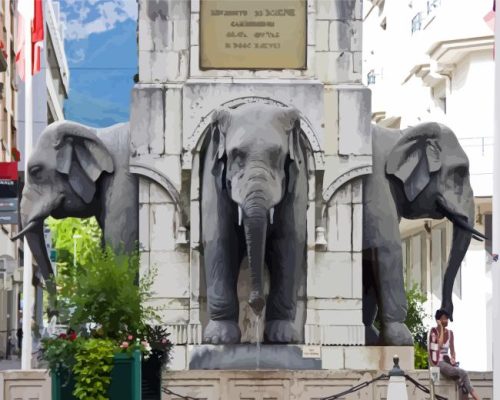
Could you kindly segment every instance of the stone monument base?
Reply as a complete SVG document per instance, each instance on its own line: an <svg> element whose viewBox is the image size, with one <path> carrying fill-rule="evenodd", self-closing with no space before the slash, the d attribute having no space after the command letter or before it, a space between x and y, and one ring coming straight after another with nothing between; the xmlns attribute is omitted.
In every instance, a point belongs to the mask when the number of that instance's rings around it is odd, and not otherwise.
<svg viewBox="0 0 500 400"><path fill-rule="evenodd" d="M393 366L393 356L397 354L400 359L400 365L403 370L413 370L414 360L414 347L368 346L319 346L297 345L273 345L239 344L237 345L201 345L175 346L170 369L177 370L214 370L255 370L259 369L270 370L284 369L289 370L337 370L341 369L364 370L390 370Z"/></svg>
<svg viewBox="0 0 500 400"><path fill-rule="evenodd" d="M163 386L177 394L207 400L234 400L238 399L255 400L269 399L278 400L315 400L339 393L363 382L370 381L388 370L352 371L347 370L339 371L227 371L189 370L191 371L168 371L163 374ZM365 400L379 400L387 398L387 381L376 381L376 382L345 398ZM469 373L473 385L481 398L492 398L492 372L480 373ZM455 383L450 380L442 378L436 386L436 393L445 397L449 400L459 400L459 395ZM419 400L429 398L411 383L407 382L408 400ZM425 386L429 387L429 371L409 371L411 376ZM179 399L177 395L163 394L162 400Z"/></svg>

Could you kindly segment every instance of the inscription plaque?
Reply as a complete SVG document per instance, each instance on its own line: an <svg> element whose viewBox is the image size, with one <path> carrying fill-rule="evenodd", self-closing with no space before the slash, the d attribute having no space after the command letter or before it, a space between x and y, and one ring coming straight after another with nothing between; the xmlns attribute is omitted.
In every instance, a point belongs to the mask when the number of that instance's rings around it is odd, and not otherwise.
<svg viewBox="0 0 500 400"><path fill-rule="evenodd" d="M200 0L200 69L306 69L307 32L307 0Z"/></svg>

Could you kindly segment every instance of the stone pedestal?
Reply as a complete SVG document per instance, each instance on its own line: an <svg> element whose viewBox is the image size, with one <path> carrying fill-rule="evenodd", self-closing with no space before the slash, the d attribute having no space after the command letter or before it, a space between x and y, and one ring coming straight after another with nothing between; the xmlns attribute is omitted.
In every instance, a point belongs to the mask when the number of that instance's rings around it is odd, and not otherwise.
<svg viewBox="0 0 500 400"><path fill-rule="evenodd" d="M252 371L202 371L198 370L182 371L170 371L163 374L163 384L170 390L180 395L211 400L227 400L242 399L255 400L266 399L289 400L316 400L337 394L364 382L370 381L382 374L386 374L388 370L379 370L375 369L368 371ZM345 397L349 399L372 400L387 399L387 380L379 380L353 394ZM469 373L472 385L476 388L480 398L489 399L493 398L493 391L492 372L482 373ZM459 394L455 382L443 378L436 387L436 393L450 400L460 400ZM429 387L429 371L404 371L424 386ZM422 400L429 397L407 381L408 400ZM178 397L164 394L162 400L173 399Z"/></svg>
<svg viewBox="0 0 500 400"><path fill-rule="evenodd" d="M414 360L414 347L370 346L318 346L296 345L271 345L241 344L239 345L196 345L187 347L187 352L174 352L171 368L176 370L189 369L251 370L256 369L263 369L276 370L280 369L297 370L333 370L337 369L360 370L390 370L393 366L393 355L399 355L401 368L405 370L413 370Z"/></svg>

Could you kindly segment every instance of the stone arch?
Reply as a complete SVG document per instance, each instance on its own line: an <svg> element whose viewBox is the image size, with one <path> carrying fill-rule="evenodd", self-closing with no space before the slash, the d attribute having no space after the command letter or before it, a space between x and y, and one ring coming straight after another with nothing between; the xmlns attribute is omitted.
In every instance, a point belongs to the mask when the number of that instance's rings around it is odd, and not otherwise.
<svg viewBox="0 0 500 400"><path fill-rule="evenodd" d="M191 233L191 246L190 273L191 278L190 297L190 321L188 331L188 343L193 344L201 343L202 333L202 326L204 322L204 312L201 308L202 278L202 256L200 252L201 240L201 227L200 202L201 184L199 172L202 164L202 159L203 148L212 118L213 109L201 119L191 136L184 155L184 166L189 165L191 172L191 207L190 211L191 219L196 221L197 230L193 232L193 223ZM315 221L315 205L314 194L316 186L316 170L323 169L325 164L323 152L320 147L319 140L310 123L298 110L300 115L302 135L307 139L307 157L309 188L309 194L307 216L307 221ZM248 103L259 102L284 107L289 105L274 99L254 96L232 99L220 105L230 108L235 108ZM304 293L306 293L307 280L311 279L309 275L314 269L314 257L307 257L304 274ZM315 229L314 224L307 224L307 248L313 248L315 241ZM304 328L306 323L307 298L305 294L299 301L303 301L302 316L297 317Z"/></svg>
<svg viewBox="0 0 500 400"><path fill-rule="evenodd" d="M183 160L185 164L192 165L194 154L200 152L207 129L211 122L212 113L216 110L214 109L202 118L191 135L186 147L186 152ZM317 135L308 119L298 109L300 116L302 134L307 138L313 157L314 170L319 170L324 169L324 155ZM242 105L257 102L274 105L281 107L285 107L290 106L285 103L271 98L255 96L245 96L247 97L236 98L219 105L230 108L237 108Z"/></svg>
<svg viewBox="0 0 500 400"><path fill-rule="evenodd" d="M181 204L181 199L179 191L175 187L169 179L160 171L144 164L132 161L131 161L129 165L130 173L135 175L144 177L159 185L161 187L166 191L172 200L175 206L176 214L176 226L178 227L184 225L185 221L184 220Z"/></svg>

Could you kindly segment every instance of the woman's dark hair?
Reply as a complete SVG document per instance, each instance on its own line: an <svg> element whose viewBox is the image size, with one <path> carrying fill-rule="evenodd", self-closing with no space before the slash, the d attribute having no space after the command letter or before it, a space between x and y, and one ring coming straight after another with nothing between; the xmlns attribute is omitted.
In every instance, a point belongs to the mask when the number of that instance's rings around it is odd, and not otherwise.
<svg viewBox="0 0 500 400"><path fill-rule="evenodd" d="M449 314L446 310L442 309L438 309L435 314L435 319L438 320L444 315L446 315L449 319Z"/></svg>

